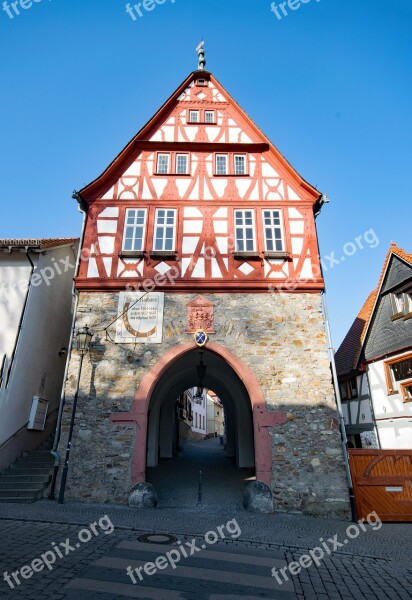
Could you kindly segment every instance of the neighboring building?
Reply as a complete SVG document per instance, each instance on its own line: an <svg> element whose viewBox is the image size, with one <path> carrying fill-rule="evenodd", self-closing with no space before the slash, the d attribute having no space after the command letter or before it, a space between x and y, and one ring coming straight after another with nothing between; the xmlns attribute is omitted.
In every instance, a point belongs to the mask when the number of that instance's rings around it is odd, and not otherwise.
<svg viewBox="0 0 412 600"><path fill-rule="evenodd" d="M224 408L221 401L213 391L209 390L207 394L207 434L211 435L224 436Z"/></svg>
<svg viewBox="0 0 412 600"><path fill-rule="evenodd" d="M392 243L385 259L378 285L368 298L336 354L336 362L343 404L346 417L348 439L358 447L389 449L412 449L412 256Z"/></svg>
<svg viewBox="0 0 412 600"><path fill-rule="evenodd" d="M61 393L73 314L72 293L78 244L78 239L41 239L37 240L1 239L0 246L0 470L9 466L22 452L36 449L54 430ZM29 422L34 397L38 397L37 423Z"/></svg>
<svg viewBox="0 0 412 600"><path fill-rule="evenodd" d="M255 468L256 478L268 487L274 498L275 510L348 516L349 510L348 490L329 361L321 296L324 286L320 267L315 220L327 198L302 178L209 71L205 71L201 52L199 69L188 76L161 108L98 178L75 195L87 212L83 249L90 259L82 261L75 284L80 295L75 328L86 325L98 332L97 344L103 359L94 365L84 361L66 497L95 501L126 502L132 486L146 481L146 469L157 465L160 458L173 456L177 396L196 385L203 368L203 387L214 390L224 405L226 422L226 453L238 468ZM70 361L60 453L64 452L79 360L74 349ZM249 85L246 71L242 74L244 87Z"/></svg>

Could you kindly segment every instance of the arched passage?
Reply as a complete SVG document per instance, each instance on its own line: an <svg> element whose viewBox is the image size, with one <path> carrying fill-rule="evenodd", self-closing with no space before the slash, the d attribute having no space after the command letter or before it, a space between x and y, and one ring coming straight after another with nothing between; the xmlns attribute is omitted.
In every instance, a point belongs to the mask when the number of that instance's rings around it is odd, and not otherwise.
<svg viewBox="0 0 412 600"><path fill-rule="evenodd" d="M267 410L262 391L255 376L249 368L226 348L218 343L210 342L205 350L205 364L208 359L215 368L208 369L204 384L223 396L233 417L243 416L243 422L232 420L239 430L231 438L239 467L251 458L250 444L252 443L257 480L271 487L272 443L267 427L286 422L286 416L282 413ZM195 367L199 360L199 349L192 343L178 345L169 350L143 378L139 386L131 411L127 413L114 414L110 417L114 424L135 424L137 430L131 468L131 485L145 481L147 462L156 464L158 457L158 434L155 427L160 427L160 421L156 422L156 413L164 403L175 401L180 392L194 383ZM166 441L161 452L168 452L169 445ZM241 441L248 437L244 452ZM149 414L149 408L154 411L154 421ZM252 419L244 419L247 412L251 413ZM229 381L234 384L236 388L230 389ZM224 378L228 378L225 385Z"/></svg>

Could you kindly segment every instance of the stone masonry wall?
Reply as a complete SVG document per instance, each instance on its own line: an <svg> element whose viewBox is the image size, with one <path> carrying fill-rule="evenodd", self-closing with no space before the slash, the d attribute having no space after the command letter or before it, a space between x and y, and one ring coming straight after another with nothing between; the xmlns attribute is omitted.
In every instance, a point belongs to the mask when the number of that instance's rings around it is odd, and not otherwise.
<svg viewBox="0 0 412 600"><path fill-rule="evenodd" d="M273 452L272 485L276 510L348 517L349 501L323 319L320 294L204 294L215 306L215 335L210 336L212 340L225 346L252 370L260 383L269 411L283 411L288 415L285 425L270 428ZM84 360L70 463L66 497L92 501L126 503L130 487L130 459L136 433L132 427L113 426L109 419L111 413L126 412L130 410L140 380L172 346L192 340L192 336L186 333L186 304L195 298L194 294L165 293L163 344L116 345L107 338L103 329L117 317L118 293L81 293L78 306L76 329L87 324L95 333L90 354ZM61 439L59 451L63 455L66 444L79 358L74 350L69 367ZM114 340L114 325L108 333Z"/></svg>

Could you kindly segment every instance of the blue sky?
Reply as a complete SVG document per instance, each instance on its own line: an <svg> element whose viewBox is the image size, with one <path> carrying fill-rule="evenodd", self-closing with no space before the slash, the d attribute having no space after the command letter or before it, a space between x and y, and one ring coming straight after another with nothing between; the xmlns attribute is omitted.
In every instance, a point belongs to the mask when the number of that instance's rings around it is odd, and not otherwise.
<svg viewBox="0 0 412 600"><path fill-rule="evenodd" d="M134 21L125 11L125 0L39 0L12 19L0 8L1 83L2 87L0 133L1 199L0 237L54 237L79 235L81 219L70 194L97 176L197 64L195 48L202 37L206 38L207 66L305 179L331 199L317 220L321 251L325 258L328 301L335 346L339 344L370 290L375 286L391 239L412 253L410 188L412 123L411 112L412 2L405 0L310 0L279 20L270 9L270 0L167 0ZM350 255L355 238L361 236L364 248ZM366 243L364 233L372 229L380 242ZM333 255L346 260L330 267Z"/></svg>

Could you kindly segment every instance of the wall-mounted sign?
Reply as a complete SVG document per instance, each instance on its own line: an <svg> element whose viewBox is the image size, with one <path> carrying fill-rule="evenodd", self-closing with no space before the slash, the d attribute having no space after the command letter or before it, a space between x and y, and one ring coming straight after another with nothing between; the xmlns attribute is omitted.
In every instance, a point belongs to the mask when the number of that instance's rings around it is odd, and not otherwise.
<svg viewBox="0 0 412 600"><path fill-rule="evenodd" d="M162 338L164 303L164 293L158 292L149 293L131 292L119 292L118 317L116 324L116 330L115 343L162 343Z"/></svg>

